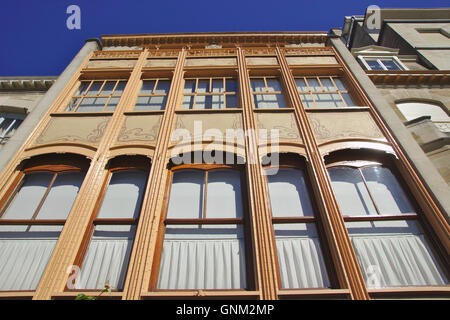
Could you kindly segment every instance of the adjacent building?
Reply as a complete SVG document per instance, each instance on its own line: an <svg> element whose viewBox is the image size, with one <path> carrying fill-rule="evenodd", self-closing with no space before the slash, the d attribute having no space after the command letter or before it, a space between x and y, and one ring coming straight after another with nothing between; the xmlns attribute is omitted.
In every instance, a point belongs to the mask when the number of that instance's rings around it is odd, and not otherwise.
<svg viewBox="0 0 450 320"><path fill-rule="evenodd" d="M353 299L449 297L448 186L406 128L339 37L324 32L241 32L229 33L106 35L99 41L89 40L46 95L47 109L29 136L6 164L0 176L0 298L73 299L80 293L95 295L108 283L114 290L101 296L106 299L216 298L227 299Z"/></svg>

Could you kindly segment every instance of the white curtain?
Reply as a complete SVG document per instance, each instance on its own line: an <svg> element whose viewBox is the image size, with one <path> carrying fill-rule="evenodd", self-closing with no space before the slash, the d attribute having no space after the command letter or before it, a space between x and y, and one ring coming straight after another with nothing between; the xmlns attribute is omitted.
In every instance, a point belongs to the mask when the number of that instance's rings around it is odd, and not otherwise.
<svg viewBox="0 0 450 320"><path fill-rule="evenodd" d="M375 222L350 222L346 223L359 263L367 284L369 288L429 285L446 285L448 282L432 253L418 225L412 221L379 221Z"/></svg>
<svg viewBox="0 0 450 320"><path fill-rule="evenodd" d="M313 223L306 223L302 224L275 224L274 227L278 258L279 267L282 285L283 289L329 287L330 284L321 250L316 228Z"/></svg>
<svg viewBox="0 0 450 320"><path fill-rule="evenodd" d="M135 231L135 227L128 225L103 225L96 227L82 266L79 280L75 283L76 289L102 289L107 282L114 289L122 290L127 270L128 263L132 248Z"/></svg>
<svg viewBox="0 0 450 320"><path fill-rule="evenodd" d="M166 229L159 272L158 289L237 289L246 288L245 255L243 232L242 227L234 225L202 225L170 225Z"/></svg>
<svg viewBox="0 0 450 320"><path fill-rule="evenodd" d="M62 226L0 226L0 291L10 291L35 290L40 280L53 251L60 233Z"/></svg>

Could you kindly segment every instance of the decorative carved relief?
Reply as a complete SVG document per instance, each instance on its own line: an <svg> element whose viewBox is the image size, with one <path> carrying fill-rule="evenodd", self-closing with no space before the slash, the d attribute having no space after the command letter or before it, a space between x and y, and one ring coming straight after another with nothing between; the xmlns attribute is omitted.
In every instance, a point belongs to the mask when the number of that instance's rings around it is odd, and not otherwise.
<svg viewBox="0 0 450 320"><path fill-rule="evenodd" d="M125 119L118 137L117 140L119 142L123 142L144 141L151 142L156 141L158 135L162 120L162 115L142 115L140 116L127 116Z"/></svg>
<svg viewBox="0 0 450 320"><path fill-rule="evenodd" d="M38 137L35 142L37 144L45 144L59 142L84 143L97 145L100 141L104 133L110 117L72 117L62 118L64 117L52 118L44 130Z"/></svg>
<svg viewBox="0 0 450 320"><path fill-rule="evenodd" d="M95 60L93 61L89 61L87 65L87 68L133 68L136 63L137 60Z"/></svg>
<svg viewBox="0 0 450 320"><path fill-rule="evenodd" d="M335 140L354 138L367 139L385 140L384 136L368 112L363 111L363 112L358 111L356 112L332 112L308 113L309 120L316 139L319 144Z"/></svg>
<svg viewBox="0 0 450 320"><path fill-rule="evenodd" d="M303 141L296 122L295 115L292 113L260 113L255 115L258 123L258 129L265 129L269 131L268 134L270 134L270 130L278 130L280 140L294 140L301 143Z"/></svg>
<svg viewBox="0 0 450 320"><path fill-rule="evenodd" d="M236 58L191 58L186 60L185 66L233 66L237 65L237 61Z"/></svg>

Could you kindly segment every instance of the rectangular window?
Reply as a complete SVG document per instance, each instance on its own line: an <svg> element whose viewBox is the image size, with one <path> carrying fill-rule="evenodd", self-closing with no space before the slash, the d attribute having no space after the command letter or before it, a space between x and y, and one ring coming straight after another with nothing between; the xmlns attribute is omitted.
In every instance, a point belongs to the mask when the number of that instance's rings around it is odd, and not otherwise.
<svg viewBox="0 0 450 320"><path fill-rule="evenodd" d="M159 110L164 110L165 108L168 95L170 89L171 81L167 79L148 79L143 80L141 88L138 95L136 103L134 109L136 111Z"/></svg>
<svg viewBox="0 0 450 320"><path fill-rule="evenodd" d="M326 77L299 77L295 79L296 84L303 104L305 108L341 108L355 105L342 79L337 77L328 76Z"/></svg>
<svg viewBox="0 0 450 320"><path fill-rule="evenodd" d="M372 57L366 56L368 57L359 56L358 58L361 65L367 70L387 70L385 71L394 70L406 70L406 68L400 61L397 57Z"/></svg>
<svg viewBox="0 0 450 320"><path fill-rule="evenodd" d="M107 189L103 196L102 204L90 230L91 234L87 249L83 254L80 278L75 285L76 289L102 289L107 282L113 289L122 290L124 284L130 256L133 245L137 222L139 216L147 179L147 172L138 170L120 170L112 173L109 182Z"/></svg>
<svg viewBox="0 0 450 320"><path fill-rule="evenodd" d="M337 199L340 210L342 214L362 272L368 288L398 287L428 285L447 285L448 282L433 253L418 222L418 217L411 203L394 175L389 168L377 165L366 165L362 164L358 167L355 161L355 167L345 166L336 166L328 169L334 193Z"/></svg>
<svg viewBox="0 0 450 320"><path fill-rule="evenodd" d="M127 82L126 80L93 80L89 81L81 81L79 88L77 90L73 96L66 111L75 112L93 112L114 111L119 101Z"/></svg>
<svg viewBox="0 0 450 320"><path fill-rule="evenodd" d="M213 77L209 78L204 78L186 79L183 94L182 109L216 109L235 108L239 108L238 97L238 88L236 80L237 79L225 77Z"/></svg>
<svg viewBox="0 0 450 320"><path fill-rule="evenodd" d="M7 203L6 207L1 211L0 223L0 291L6 291L35 290L40 280L62 230L63 226L75 200L84 177L84 172L67 172L63 173L45 172L35 172L24 175L13 196Z"/></svg>
<svg viewBox="0 0 450 320"><path fill-rule="evenodd" d="M322 252L316 224L316 220L304 175L302 169L280 168L276 175L267 175L269 190L273 225L277 249L281 286L284 289L329 287L330 283Z"/></svg>
<svg viewBox="0 0 450 320"><path fill-rule="evenodd" d="M171 188L169 204L165 221L165 231L159 267L158 281L156 285L156 289L176 289L180 290L195 289L241 289L246 287L246 271L242 193L240 185L240 171L226 169L218 169L209 171L197 170L174 171Z"/></svg>
<svg viewBox="0 0 450 320"><path fill-rule="evenodd" d="M260 78L251 78L251 90L253 95L255 108L287 108L285 98L282 92L282 86L278 78L268 77L262 77Z"/></svg>
<svg viewBox="0 0 450 320"><path fill-rule="evenodd" d="M4 142L6 140L14 134L15 130L19 127L23 120L24 120L25 116L21 115L7 114L0 114L0 143Z"/></svg>

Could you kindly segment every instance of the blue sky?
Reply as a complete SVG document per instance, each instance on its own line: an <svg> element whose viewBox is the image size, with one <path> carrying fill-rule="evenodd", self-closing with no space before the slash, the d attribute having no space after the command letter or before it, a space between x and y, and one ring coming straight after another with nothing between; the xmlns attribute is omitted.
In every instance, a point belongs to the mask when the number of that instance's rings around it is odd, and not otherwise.
<svg viewBox="0 0 450 320"><path fill-rule="evenodd" d="M327 31L333 27L342 27L344 16L364 14L368 5L377 5L382 8L427 7L449 7L448 1L438 0L394 0L390 1L364 0L353 1L339 0L163 0L154 1L134 0L68 0L2 0L0 7L0 32L2 43L0 54L0 76L22 76L59 75L83 45L86 38L98 38L105 34L168 33L177 32L250 31ZM67 6L74 4L81 8L81 30L69 30L66 26L66 21L69 16L66 12Z"/></svg>

